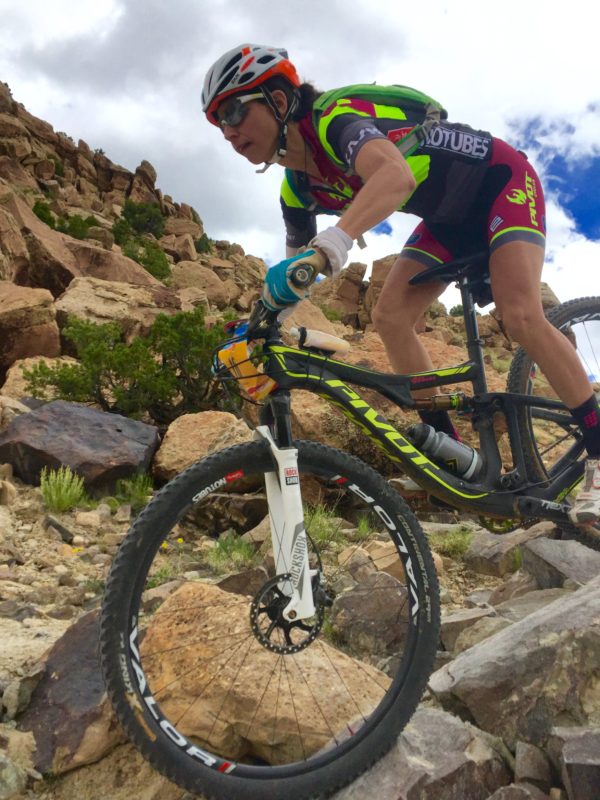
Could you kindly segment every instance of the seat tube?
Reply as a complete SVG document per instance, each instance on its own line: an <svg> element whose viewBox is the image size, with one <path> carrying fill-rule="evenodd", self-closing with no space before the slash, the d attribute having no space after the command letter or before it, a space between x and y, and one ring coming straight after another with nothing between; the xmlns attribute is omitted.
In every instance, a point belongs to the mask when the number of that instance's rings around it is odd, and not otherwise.
<svg viewBox="0 0 600 800"><path fill-rule="evenodd" d="M487 380L486 382L483 354L483 343L479 335L477 316L468 278L462 277L458 282L461 295L469 360L477 365L479 373L475 379L471 381L475 394L481 394L487 392Z"/></svg>

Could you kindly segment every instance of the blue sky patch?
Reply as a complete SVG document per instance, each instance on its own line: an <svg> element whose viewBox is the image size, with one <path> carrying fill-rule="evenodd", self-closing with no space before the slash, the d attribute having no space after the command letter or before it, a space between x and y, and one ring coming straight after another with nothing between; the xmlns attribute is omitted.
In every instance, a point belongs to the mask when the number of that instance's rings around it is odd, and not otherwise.
<svg viewBox="0 0 600 800"><path fill-rule="evenodd" d="M600 184L600 153L595 156L591 155L576 159L545 145L544 138L550 133L555 134L558 130L565 140L565 151L568 147L568 138L576 129L569 123L547 123L538 118L518 123L518 146L527 151L528 148L537 152L547 171L543 182L546 194L552 193L574 221L578 232L589 239L600 241L600 206L597 189Z"/></svg>
<svg viewBox="0 0 600 800"><path fill-rule="evenodd" d="M384 220L375 227L371 229L371 233L378 235L385 235L390 236L393 231L392 226L388 220Z"/></svg>

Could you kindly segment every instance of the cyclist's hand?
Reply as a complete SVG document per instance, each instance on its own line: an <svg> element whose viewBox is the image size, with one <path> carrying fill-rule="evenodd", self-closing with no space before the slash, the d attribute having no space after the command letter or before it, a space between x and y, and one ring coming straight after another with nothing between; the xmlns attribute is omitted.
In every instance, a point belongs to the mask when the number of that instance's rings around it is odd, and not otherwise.
<svg viewBox="0 0 600 800"><path fill-rule="evenodd" d="M332 277L336 277L341 271L347 260L349 252L353 245L353 240L347 233L337 226L333 226L324 230L311 240L309 246L321 250L327 258L327 263L325 272Z"/></svg>
<svg viewBox="0 0 600 800"><path fill-rule="evenodd" d="M263 287L262 300L265 306L272 311L279 311L307 297L309 287L316 278L318 273L323 270L326 260L322 254L314 250L308 250L303 253L296 255L277 264L268 270Z"/></svg>

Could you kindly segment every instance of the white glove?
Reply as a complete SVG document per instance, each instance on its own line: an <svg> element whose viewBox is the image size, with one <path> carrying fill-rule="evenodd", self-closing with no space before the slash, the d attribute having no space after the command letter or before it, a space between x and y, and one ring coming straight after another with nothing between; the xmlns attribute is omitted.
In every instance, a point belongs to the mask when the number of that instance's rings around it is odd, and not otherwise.
<svg viewBox="0 0 600 800"><path fill-rule="evenodd" d="M328 261L328 265L325 271L332 277L336 277L341 271L347 260L349 251L353 245L353 239L337 226L331 226L313 238L309 244L309 247L320 249L326 256Z"/></svg>

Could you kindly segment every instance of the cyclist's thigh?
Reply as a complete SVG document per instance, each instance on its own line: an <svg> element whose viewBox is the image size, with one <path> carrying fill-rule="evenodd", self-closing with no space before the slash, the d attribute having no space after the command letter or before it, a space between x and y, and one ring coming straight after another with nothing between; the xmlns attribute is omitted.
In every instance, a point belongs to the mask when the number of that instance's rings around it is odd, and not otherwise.
<svg viewBox="0 0 600 800"><path fill-rule="evenodd" d="M377 303L378 314L391 313L397 314L399 307L413 320L419 319L428 307L445 289L447 284L441 281L432 281L415 286L409 285L410 278L427 268L444 264L452 259L452 254L434 238L423 221L421 222L409 238L387 276Z"/></svg>

